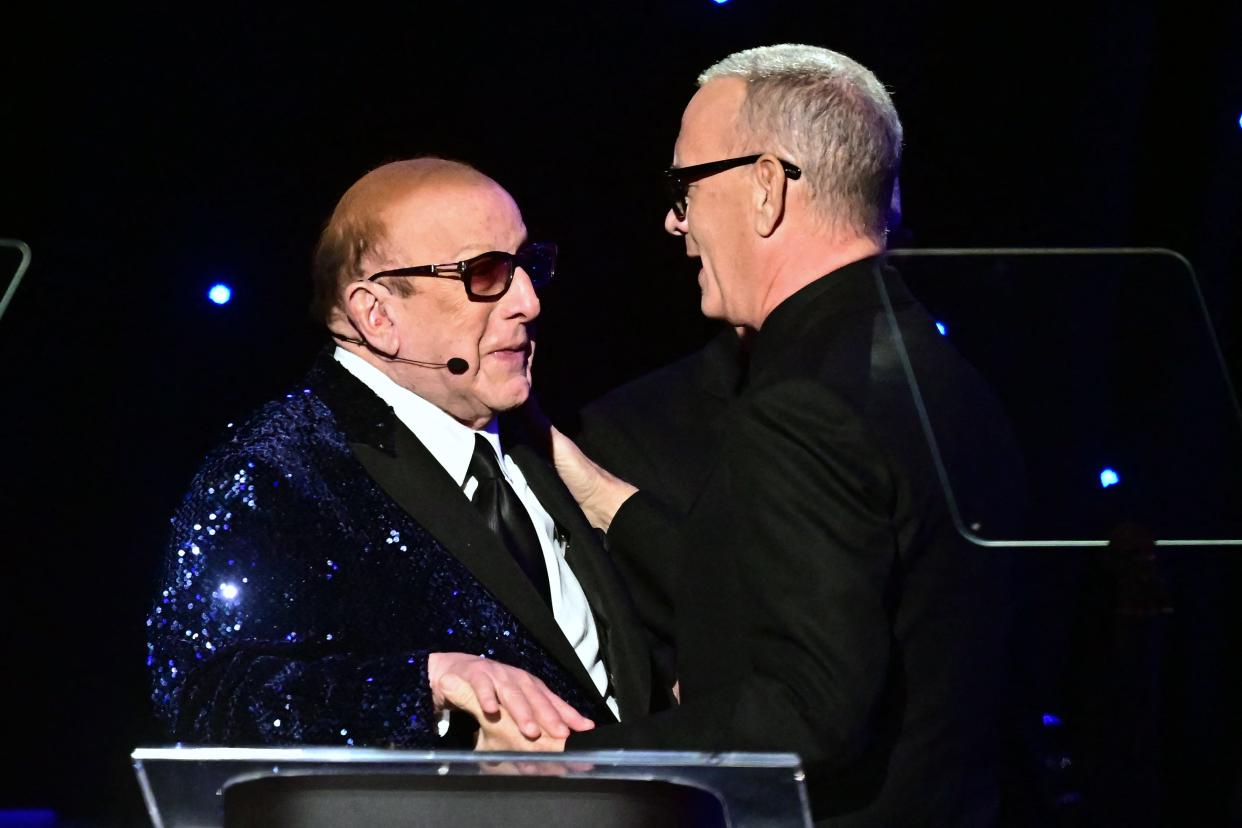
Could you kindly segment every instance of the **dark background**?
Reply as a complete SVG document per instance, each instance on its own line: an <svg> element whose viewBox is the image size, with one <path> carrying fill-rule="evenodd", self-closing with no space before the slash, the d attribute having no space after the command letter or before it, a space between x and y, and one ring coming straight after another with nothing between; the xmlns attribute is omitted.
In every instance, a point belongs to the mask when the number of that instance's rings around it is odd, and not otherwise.
<svg viewBox="0 0 1242 828"><path fill-rule="evenodd" d="M546 406L561 419L608 388L695 348L710 331L698 315L694 268L660 226L665 207L659 183L696 73L733 50L775 42L808 42L843 51L867 65L891 88L906 128L903 246L1168 246L1194 263L1236 382L1242 360L1237 272L1242 256L1242 3L1085 0L1071 4L856 3L681 0L671 2L461 4L452 10L417 2L382 7L337 3L329 13L177 3L175 11L49 8L35 15L13 10L1 41L0 234L30 242L35 261L0 328L0 628L5 752L12 758L0 782L0 809L46 808L73 822L138 824L141 803L125 756L133 746L162 740L148 713L143 625L170 516L200 457L228 424L297 379L323 338L306 320L308 258L318 231L339 195L360 173L387 160L434 152L473 162L515 194L533 236L562 244L559 284L546 295L536 387ZM1176 596L1192 609L1170 667L1179 677L1163 713L1158 819L1172 825L1192 811L1215 823L1237 799L1237 613L1231 606L1236 564L1208 550L1177 561L1212 589ZM231 283L235 298L222 308L205 301L216 280Z"/></svg>

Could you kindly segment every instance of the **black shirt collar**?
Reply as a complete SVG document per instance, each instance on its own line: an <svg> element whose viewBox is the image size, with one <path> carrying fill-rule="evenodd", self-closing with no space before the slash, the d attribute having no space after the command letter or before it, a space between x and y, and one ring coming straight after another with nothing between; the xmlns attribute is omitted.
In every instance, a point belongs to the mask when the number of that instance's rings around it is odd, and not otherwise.
<svg viewBox="0 0 1242 828"><path fill-rule="evenodd" d="M873 285L875 268L881 260L881 256L875 255L853 262L823 275L792 294L771 311L756 334L751 354L751 376L756 376L792 342L799 340L807 327L820 324L824 315L824 309L857 310L862 302L869 304L876 302L876 295Z"/></svg>

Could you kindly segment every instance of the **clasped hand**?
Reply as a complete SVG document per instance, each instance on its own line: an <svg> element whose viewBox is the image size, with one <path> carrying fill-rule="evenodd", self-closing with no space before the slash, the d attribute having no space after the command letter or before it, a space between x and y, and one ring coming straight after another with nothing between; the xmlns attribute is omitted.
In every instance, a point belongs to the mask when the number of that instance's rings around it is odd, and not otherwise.
<svg viewBox="0 0 1242 828"><path fill-rule="evenodd" d="M428 676L436 711L454 709L469 713L479 723L479 734L475 749L483 751L561 751L571 732L591 730L594 724L548 688L542 681L523 670L475 655L463 653L432 653L428 660Z"/></svg>

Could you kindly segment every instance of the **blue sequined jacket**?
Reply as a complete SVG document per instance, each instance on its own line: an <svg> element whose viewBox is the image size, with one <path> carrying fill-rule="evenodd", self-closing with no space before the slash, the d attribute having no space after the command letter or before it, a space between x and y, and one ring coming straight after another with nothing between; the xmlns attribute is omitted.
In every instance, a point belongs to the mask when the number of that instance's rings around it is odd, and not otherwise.
<svg viewBox="0 0 1242 828"><path fill-rule="evenodd" d="M438 650L478 653L527 670L597 723L615 721L542 599L449 476L381 400L337 363L328 350L319 357L301 386L259 410L206 458L174 518L159 595L148 619L148 660L157 715L179 741L219 744L333 744L432 747L438 743L427 673L427 655ZM613 693L625 718L646 714L650 698L650 657L627 596L592 531L553 472L524 445L508 449L568 541L566 557L592 603Z"/></svg>

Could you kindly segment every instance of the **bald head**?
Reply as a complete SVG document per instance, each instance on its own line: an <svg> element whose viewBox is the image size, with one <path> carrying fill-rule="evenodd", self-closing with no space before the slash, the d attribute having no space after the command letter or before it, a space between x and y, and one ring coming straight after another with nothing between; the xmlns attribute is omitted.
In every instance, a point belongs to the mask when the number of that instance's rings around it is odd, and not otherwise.
<svg viewBox="0 0 1242 828"><path fill-rule="evenodd" d="M519 252L526 242L526 230L518 205L498 183L466 165L433 157L386 164L363 177L342 196L322 235L315 257L316 312L338 341L337 347L358 356L397 383L471 428L482 428L498 414L522 404L529 394L534 343L529 326L540 313L540 301ZM503 291L482 298L470 292L465 271L455 266L432 273L423 268L430 265L459 265L486 254L501 256L507 270ZM443 370L450 362L464 364L464 370ZM401 269L420 269L418 273L390 273ZM388 272L373 281L367 277Z"/></svg>
<svg viewBox="0 0 1242 828"><path fill-rule="evenodd" d="M341 286L366 276L364 262L382 259L390 231L386 216L393 208L421 195L439 194L451 189L500 188L494 181L467 164L434 157L426 157L388 163L369 172L352 185L339 200L320 237L312 263L313 294L311 311L314 318L326 324L330 323L334 308L338 308ZM403 295L413 291L413 283L408 280L393 280L392 290Z"/></svg>

